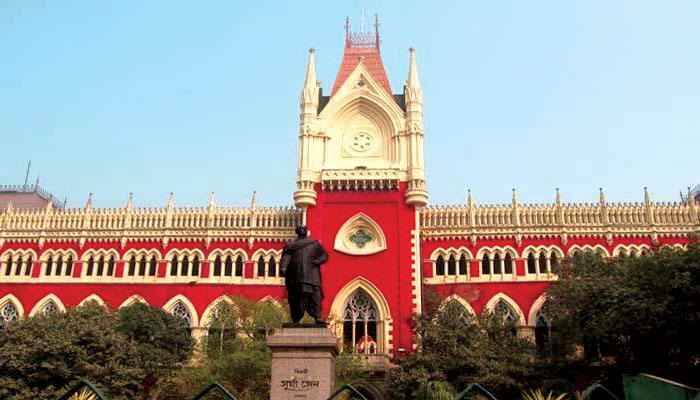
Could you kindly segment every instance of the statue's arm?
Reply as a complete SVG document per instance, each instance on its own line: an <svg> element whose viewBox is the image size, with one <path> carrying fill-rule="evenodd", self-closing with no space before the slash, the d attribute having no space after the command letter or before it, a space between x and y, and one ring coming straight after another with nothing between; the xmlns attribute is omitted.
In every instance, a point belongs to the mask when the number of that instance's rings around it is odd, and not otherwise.
<svg viewBox="0 0 700 400"><path fill-rule="evenodd" d="M328 259L328 254L320 243L321 242L317 242L316 245L319 256L316 259L314 263L315 265L319 266L322 264L326 263Z"/></svg>
<svg viewBox="0 0 700 400"><path fill-rule="evenodd" d="M283 253L281 260L280 268L280 272L281 276L286 276L287 269L289 265L291 259L291 255L288 253Z"/></svg>

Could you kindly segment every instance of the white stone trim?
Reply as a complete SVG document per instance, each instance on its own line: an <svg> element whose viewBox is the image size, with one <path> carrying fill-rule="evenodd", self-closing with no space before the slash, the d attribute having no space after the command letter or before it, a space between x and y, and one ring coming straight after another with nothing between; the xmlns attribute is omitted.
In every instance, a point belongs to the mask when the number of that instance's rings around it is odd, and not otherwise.
<svg viewBox="0 0 700 400"><path fill-rule="evenodd" d="M488 310L489 312L493 312L495 305L500 301L498 300L503 300L511 306L518 316L519 320L517 324L521 326L527 324L527 321L524 314L518 304L511 298L504 293L500 292L495 295L488 301L484 307L484 310Z"/></svg>
<svg viewBox="0 0 700 400"><path fill-rule="evenodd" d="M474 316L476 316L476 313L470 304L464 299L460 296L456 294L453 294L447 297L441 302L440 309L442 309L451 301L456 301L470 313Z"/></svg>
<svg viewBox="0 0 700 400"><path fill-rule="evenodd" d="M21 302L12 294L8 294L0 298L0 308L2 308L6 303L11 302L15 307L18 313L19 319L25 318L25 314L23 306Z"/></svg>
<svg viewBox="0 0 700 400"><path fill-rule="evenodd" d="M65 312L66 308L63 303L55 294L52 293L47 295L38 301L34 306L30 312L29 315L30 318L34 316L38 313L43 310L43 309L49 302L53 302L61 312Z"/></svg>
<svg viewBox="0 0 700 400"><path fill-rule="evenodd" d="M589 250L596 253L602 251L605 257L610 257L609 251L603 246L599 244L593 245L586 244L584 245L575 244L570 247L566 255L573 256L576 251L580 251L584 252Z"/></svg>
<svg viewBox="0 0 700 400"><path fill-rule="evenodd" d="M137 302L148 305L149 304L144 297L143 297L139 295L135 294L130 296L122 302L118 308L119 309L129 306Z"/></svg>
<svg viewBox="0 0 700 400"><path fill-rule="evenodd" d="M360 212L351 217L341 226L336 235L334 243L334 249L339 252L347 254L360 256L363 255L369 255L379 253L387 248L387 242L386 237L379 224L366 214ZM364 230L368 235L373 236L373 240L366 243L363 247L359 247L350 241L350 237L354 232L360 229Z"/></svg>
<svg viewBox="0 0 700 400"><path fill-rule="evenodd" d="M534 328L536 323L537 313L547 300L546 294L543 293L534 301L529 311L527 325Z"/></svg>
<svg viewBox="0 0 700 400"><path fill-rule="evenodd" d="M188 310L190 314L191 320L191 328L195 328L200 327L199 322L199 318L196 309L189 299L182 294L178 294L170 299L162 308L167 312L170 313L172 308L179 302L183 304Z"/></svg>
<svg viewBox="0 0 700 400"><path fill-rule="evenodd" d="M200 322L202 328L208 328L214 313L216 307L223 301L229 304L233 304L232 298L228 295L221 295L212 301L203 312L201 317Z"/></svg>
<svg viewBox="0 0 700 400"><path fill-rule="evenodd" d="M107 305L99 295L93 293L88 296L79 302L78 307L80 307L91 301L95 301L99 304L104 307L107 307Z"/></svg>

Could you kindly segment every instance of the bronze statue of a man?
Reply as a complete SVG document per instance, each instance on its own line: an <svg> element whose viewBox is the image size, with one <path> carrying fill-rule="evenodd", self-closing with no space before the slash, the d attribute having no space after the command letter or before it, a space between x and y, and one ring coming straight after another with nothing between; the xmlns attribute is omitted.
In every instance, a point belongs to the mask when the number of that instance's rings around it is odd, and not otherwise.
<svg viewBox="0 0 700 400"><path fill-rule="evenodd" d="M318 323L325 323L321 318L321 300L323 296L321 285L320 265L327 261L328 256L325 250L318 240L307 237L308 233L307 227L302 225L296 228L297 239L286 244L283 250L280 270L285 276L285 284L288 294L288 299L292 321L298 324L306 311Z"/></svg>

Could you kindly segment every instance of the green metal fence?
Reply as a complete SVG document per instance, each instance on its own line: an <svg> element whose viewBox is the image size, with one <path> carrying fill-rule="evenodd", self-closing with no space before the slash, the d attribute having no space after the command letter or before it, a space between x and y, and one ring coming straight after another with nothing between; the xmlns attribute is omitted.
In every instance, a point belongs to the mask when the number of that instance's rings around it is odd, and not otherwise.
<svg viewBox="0 0 700 400"><path fill-rule="evenodd" d="M221 395L227 399L232 400L238 400L223 386L217 382L213 382L193 398L193 400L199 400L203 398L211 392L217 390Z"/></svg>
<svg viewBox="0 0 700 400"><path fill-rule="evenodd" d="M340 388L329 397L328 400L367 400L365 396L363 395L356 389L352 386L348 384L343 384Z"/></svg>

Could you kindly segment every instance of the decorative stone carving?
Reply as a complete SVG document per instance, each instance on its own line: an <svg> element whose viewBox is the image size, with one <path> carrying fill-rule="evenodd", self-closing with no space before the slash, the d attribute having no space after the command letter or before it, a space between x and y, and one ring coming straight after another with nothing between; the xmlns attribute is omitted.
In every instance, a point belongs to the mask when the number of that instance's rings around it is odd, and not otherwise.
<svg viewBox="0 0 700 400"><path fill-rule="evenodd" d="M378 224L364 213L358 213L343 224L336 236L334 247L337 251L348 254L355 255L368 255L377 253L386 249L386 237Z"/></svg>

